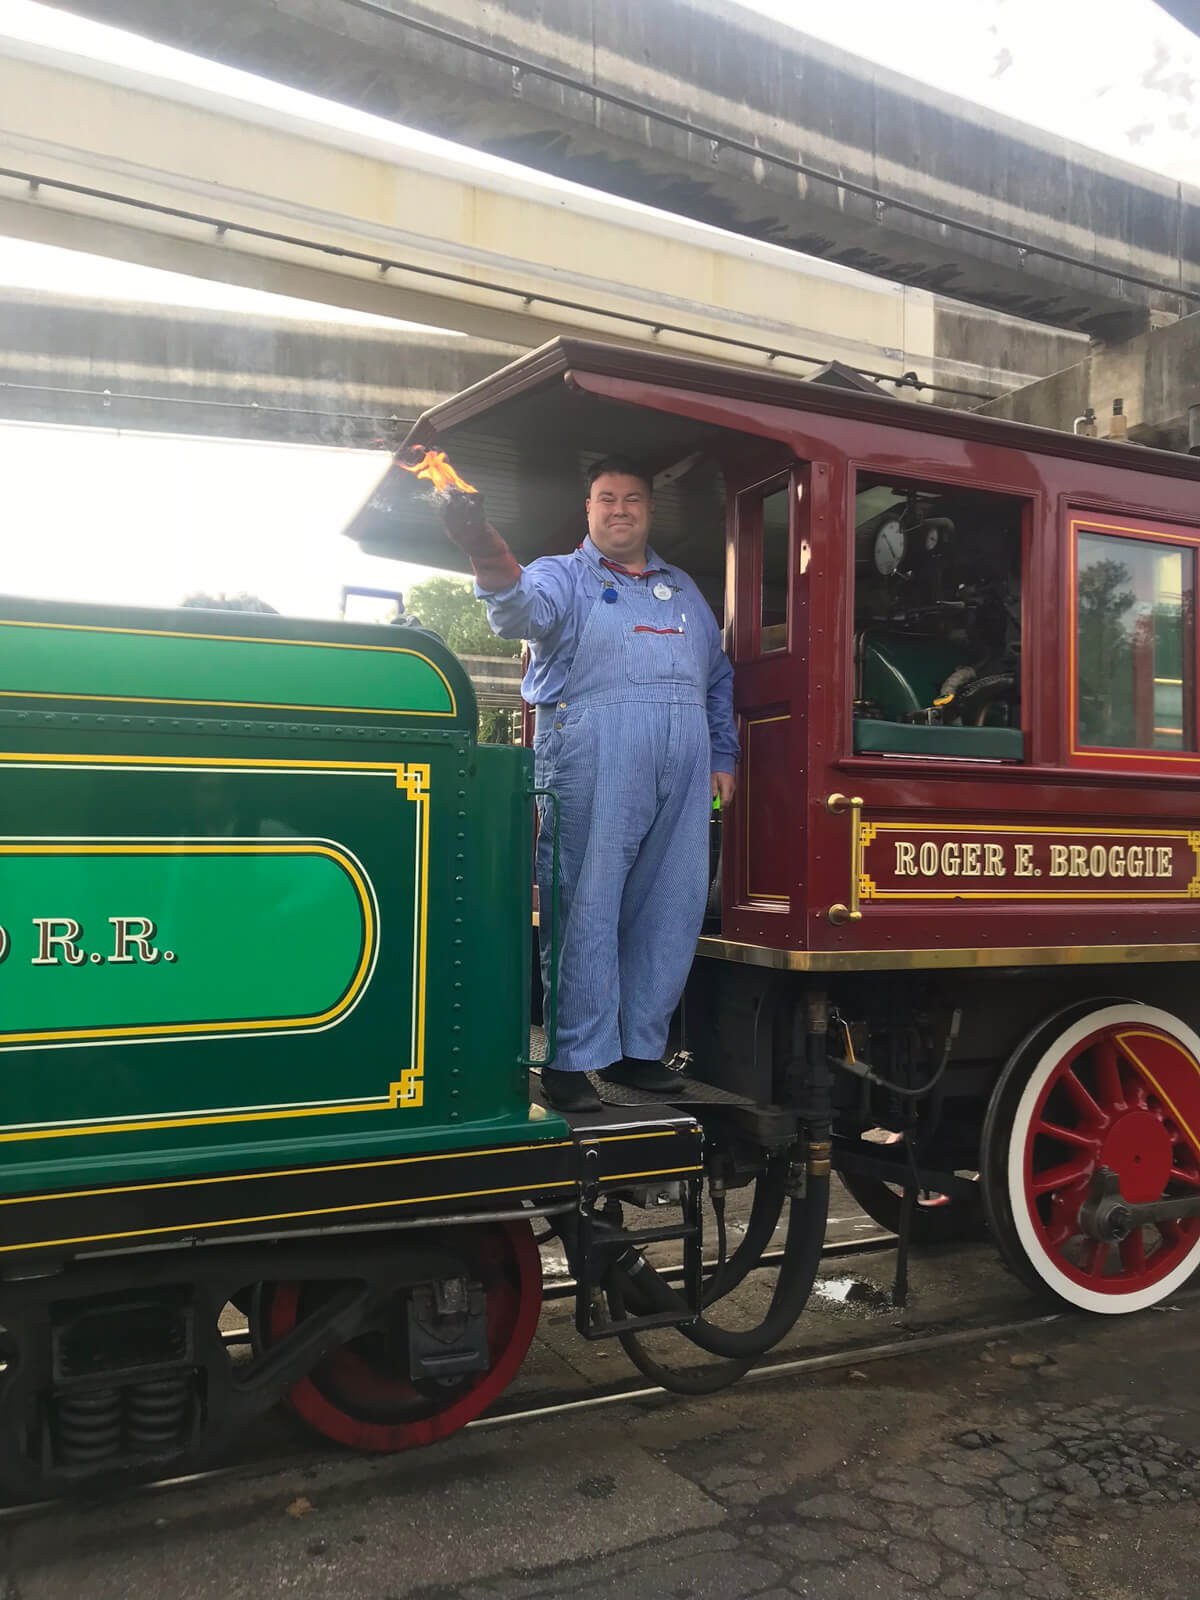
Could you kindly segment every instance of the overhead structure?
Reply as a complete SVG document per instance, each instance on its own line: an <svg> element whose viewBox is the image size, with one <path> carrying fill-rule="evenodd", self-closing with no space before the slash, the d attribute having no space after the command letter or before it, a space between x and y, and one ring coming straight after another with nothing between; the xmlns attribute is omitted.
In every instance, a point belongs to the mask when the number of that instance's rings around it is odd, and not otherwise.
<svg viewBox="0 0 1200 1600"><path fill-rule="evenodd" d="M1135 443L1200 454L1200 313L1148 332L1114 349L1099 348L1085 360L980 407L985 414L1069 431L1091 411L1101 437L1113 430L1114 407L1118 408L1116 431Z"/></svg>
<svg viewBox="0 0 1200 1600"><path fill-rule="evenodd" d="M1200 192L925 86L724 0L576 0L549 9L539 0L341 0L240 0L236 7L196 5L193 0L70 0L69 9L569 179L989 308L1115 340L1144 329L1152 309L1177 314L1200 302Z"/></svg>
<svg viewBox="0 0 1200 1600"><path fill-rule="evenodd" d="M39 291L0 292L0 418L347 447L393 444L420 412L492 373L517 353L516 347L379 323L367 326L321 321L282 320L271 315L76 297Z"/></svg>
<svg viewBox="0 0 1200 1600"><path fill-rule="evenodd" d="M365 133L71 52L0 40L0 232L452 329L500 344L530 346L563 333L587 333L805 375L833 360L919 393L938 385L956 403L974 403L1070 362L1082 341L1008 319L1002 324L939 297L576 189L566 191L536 175L415 148L388 131Z"/></svg>

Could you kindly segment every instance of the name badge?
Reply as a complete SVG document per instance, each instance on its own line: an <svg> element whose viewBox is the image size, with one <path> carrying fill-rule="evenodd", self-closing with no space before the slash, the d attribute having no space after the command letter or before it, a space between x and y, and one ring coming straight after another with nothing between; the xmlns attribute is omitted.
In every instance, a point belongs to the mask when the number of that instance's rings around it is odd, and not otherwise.
<svg viewBox="0 0 1200 1600"><path fill-rule="evenodd" d="M672 589L664 583L660 581L654 587L652 592L655 598L662 602L671 599Z"/></svg>

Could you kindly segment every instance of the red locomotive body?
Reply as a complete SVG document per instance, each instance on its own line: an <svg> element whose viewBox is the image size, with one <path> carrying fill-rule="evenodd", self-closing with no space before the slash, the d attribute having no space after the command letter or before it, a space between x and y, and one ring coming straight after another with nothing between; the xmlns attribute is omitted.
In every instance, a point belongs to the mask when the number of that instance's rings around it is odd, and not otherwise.
<svg viewBox="0 0 1200 1600"><path fill-rule="evenodd" d="M582 534L579 471L600 453L635 450L657 476L655 548L694 575L726 626L743 750L738 796L723 826L720 906L704 936L680 1024L695 1074L752 1102L760 1143L781 1109L803 1104L803 1039L826 1027L835 1068L835 1161L855 1195L879 1218L930 1237L976 1226L981 1206L1009 1263L1033 1284L1097 1311L1133 1310L1174 1290L1200 1261L1200 1013L1192 965L1200 954L1200 728L1197 695L1197 563L1200 559L1200 461L757 372L637 351L558 340L425 416L412 438L442 445L482 493L521 560L573 547ZM427 506L395 473L350 530L369 548L447 564Z"/></svg>

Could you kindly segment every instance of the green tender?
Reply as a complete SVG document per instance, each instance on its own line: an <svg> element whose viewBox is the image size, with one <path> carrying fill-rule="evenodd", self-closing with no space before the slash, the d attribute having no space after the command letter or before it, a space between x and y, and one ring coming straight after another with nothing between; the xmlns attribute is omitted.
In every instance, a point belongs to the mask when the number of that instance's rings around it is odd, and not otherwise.
<svg viewBox="0 0 1200 1600"><path fill-rule="evenodd" d="M414 644L422 670L455 709L433 718L411 715L412 681L397 673L394 630L222 613L128 611L0 600L4 688L20 683L25 698L0 702L0 766L6 832L0 842L0 1063L8 1068L0 1137L0 1193L11 1195L95 1184L432 1154L564 1138L563 1121L528 1105L526 1067L530 949L512 930L530 925L532 774L527 750L476 746L473 688L455 656L431 639ZM331 680L305 680L324 715L212 714L216 685L260 706L297 691L286 662L300 632ZM76 692L116 686L112 640L136 637L143 652L138 693L205 701L192 707L99 706ZM205 665L199 678L178 644L200 616ZM371 717L328 710L369 696L345 692L354 685L375 685ZM70 639L70 667L47 661L48 639ZM44 687L70 684L72 704L37 699ZM390 673L399 716L381 691ZM247 656L244 635L252 630L262 648ZM11 619L49 626L2 628Z"/></svg>

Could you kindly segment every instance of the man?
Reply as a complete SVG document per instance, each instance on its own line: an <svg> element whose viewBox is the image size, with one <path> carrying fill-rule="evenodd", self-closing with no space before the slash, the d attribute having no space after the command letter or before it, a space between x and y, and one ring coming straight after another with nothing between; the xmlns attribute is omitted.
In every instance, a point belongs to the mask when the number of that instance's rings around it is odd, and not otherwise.
<svg viewBox="0 0 1200 1600"><path fill-rule="evenodd" d="M559 1110L588 1110L600 1106L585 1072L650 1092L669 1093L678 1080L662 1063L669 1025L688 976L706 905L710 800L731 801L738 750L732 710L732 673L714 616L690 577L662 562L648 545L652 516L652 482L635 462L612 456L590 470L586 506L589 535L572 555L540 558L522 570L499 534L485 521L479 496L453 498L446 511L447 532L469 556L495 633L529 641L532 655L521 692L536 708L536 784L557 792L562 812L559 906L552 903L552 812L543 804L537 863L543 975L548 991L551 917L558 916L560 951L557 1062L541 1071L544 1097Z"/></svg>

